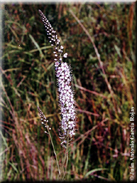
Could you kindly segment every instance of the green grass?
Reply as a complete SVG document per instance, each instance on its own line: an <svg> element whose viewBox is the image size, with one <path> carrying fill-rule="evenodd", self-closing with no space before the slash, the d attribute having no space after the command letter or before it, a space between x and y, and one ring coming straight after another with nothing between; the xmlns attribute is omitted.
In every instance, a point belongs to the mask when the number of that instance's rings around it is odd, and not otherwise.
<svg viewBox="0 0 137 183"><path fill-rule="evenodd" d="M136 99L135 78L135 19L136 21L134 4L122 4L118 3L108 4L100 4L96 3L92 4L41 4L26 5L22 4L11 4L5 5L3 12L4 35L3 46L2 66L0 73L2 77L1 89L2 93L0 105L0 109L3 116L1 125L4 132L0 134L2 139L3 175L3 180L56 180L58 176L58 169L51 144L50 137L44 133L44 129L41 125L37 107L39 105L49 122L51 128L51 132L60 167L62 164L65 150L60 146L60 140L58 136L58 131L60 120L60 113L58 104L57 89L57 84L55 76L53 50L48 41L44 27L39 14L38 10L41 9L57 32L65 51L69 55L66 61L71 65L73 76L73 86L75 93L75 97L77 112L77 130L76 135L70 147L67 173L66 180L77 180L81 179L92 180L129 180L130 164L130 122L129 118L131 107L136 107L135 103ZM96 56L97 51L100 55L100 59Z"/></svg>

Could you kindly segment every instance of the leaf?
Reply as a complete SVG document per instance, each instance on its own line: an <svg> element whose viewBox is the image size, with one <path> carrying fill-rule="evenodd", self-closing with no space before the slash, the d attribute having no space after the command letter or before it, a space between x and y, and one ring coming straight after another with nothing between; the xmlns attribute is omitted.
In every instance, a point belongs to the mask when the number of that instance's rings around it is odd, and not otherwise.
<svg viewBox="0 0 137 183"><path fill-rule="evenodd" d="M41 49L35 40L32 35L29 34L29 36L32 41L36 47L39 51L40 54L43 59L44 57L44 56L41 50Z"/></svg>
<svg viewBox="0 0 137 183"><path fill-rule="evenodd" d="M120 48L116 45L114 45L116 51L119 56L121 57Z"/></svg>
<svg viewBox="0 0 137 183"><path fill-rule="evenodd" d="M94 169L86 173L87 174L83 177L86 177L98 171L107 170L106 168L96 168L98 169Z"/></svg>
<svg viewBox="0 0 137 183"><path fill-rule="evenodd" d="M18 171L14 164L9 162L9 163L18 174Z"/></svg>

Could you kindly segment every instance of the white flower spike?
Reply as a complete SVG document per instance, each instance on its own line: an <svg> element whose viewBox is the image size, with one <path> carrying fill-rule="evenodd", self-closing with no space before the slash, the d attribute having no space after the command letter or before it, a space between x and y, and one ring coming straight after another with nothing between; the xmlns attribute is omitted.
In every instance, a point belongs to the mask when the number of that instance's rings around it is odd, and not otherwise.
<svg viewBox="0 0 137 183"><path fill-rule="evenodd" d="M62 119L61 122L61 126L60 139L62 139L61 145L64 147L67 142L66 140L69 138L70 140L75 134L76 118L74 101L73 92L71 86L71 81L72 81L70 69L67 63L66 62L62 62L63 58L67 58L68 54L69 53L65 53L63 56L63 50L64 48L61 44L60 46L60 41L57 36L56 31L54 31L51 25L43 13L39 9L40 16L41 14L42 20L43 22L48 35L49 41L52 44L50 45L55 45L54 52L53 52L55 57L54 60L55 64L55 68L58 86L59 100L60 107ZM39 112L43 120L43 114L42 112L38 107L39 111Z"/></svg>

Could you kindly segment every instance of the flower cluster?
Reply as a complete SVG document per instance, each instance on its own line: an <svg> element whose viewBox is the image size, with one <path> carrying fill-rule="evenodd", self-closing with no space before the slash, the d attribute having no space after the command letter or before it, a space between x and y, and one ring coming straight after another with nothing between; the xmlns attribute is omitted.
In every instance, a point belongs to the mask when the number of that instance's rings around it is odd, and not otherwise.
<svg viewBox="0 0 137 183"><path fill-rule="evenodd" d="M51 44L51 46L55 46L54 48L54 52L53 52L55 57L54 60L56 62L58 61L60 64L62 61L62 57L66 58L67 57L67 53L66 52L63 56L63 49L64 49L62 45L60 44L60 40L58 39L56 31L54 31L53 27L51 25L48 20L42 12L40 9L39 12L40 14L45 27L45 29L47 33L49 40L49 41Z"/></svg>
<svg viewBox="0 0 137 183"><path fill-rule="evenodd" d="M58 81L58 85L59 99L61 110L62 117L61 126L63 130L63 136L65 136L69 135L69 137L72 137L75 133L75 108L74 103L73 92L71 86L71 78L70 71L69 67L67 63L62 63L61 65L56 72L56 76Z"/></svg>
<svg viewBox="0 0 137 183"><path fill-rule="evenodd" d="M43 113L38 106L38 110L41 118L41 122L44 126L44 127L48 129L46 130L51 130L52 129L48 126L47 122L48 124L48 121ZM46 131L45 131L45 133L49 133Z"/></svg>
<svg viewBox="0 0 137 183"><path fill-rule="evenodd" d="M54 58L56 74L58 85L59 100L62 118L61 123L61 129L62 135L60 135L60 139L62 139L62 145L66 144L66 140L69 136L70 139L74 136L75 132L75 126L76 120L75 109L73 93L71 86L71 78L70 69L67 63L66 62L62 62L62 57L67 58L67 54L66 52L63 56L63 46L61 46L60 41L57 36L56 31L53 30L53 28L47 19L41 11L39 9L39 12L42 18L42 20L46 29L47 34L49 39L52 46L55 46L54 50L53 54L54 53L55 58Z"/></svg>

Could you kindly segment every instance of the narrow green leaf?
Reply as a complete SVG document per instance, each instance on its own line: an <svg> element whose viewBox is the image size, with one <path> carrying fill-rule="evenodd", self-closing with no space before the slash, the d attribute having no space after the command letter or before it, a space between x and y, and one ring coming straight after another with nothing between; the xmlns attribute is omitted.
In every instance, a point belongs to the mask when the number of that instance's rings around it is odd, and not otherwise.
<svg viewBox="0 0 137 183"><path fill-rule="evenodd" d="M107 170L106 168L96 168L98 169L94 169L86 173L87 174L83 177L86 177L98 171Z"/></svg>
<svg viewBox="0 0 137 183"><path fill-rule="evenodd" d="M43 59L44 56L41 50L41 49L33 37L29 34L29 36L32 41L38 50L39 50L40 54L42 57Z"/></svg>

